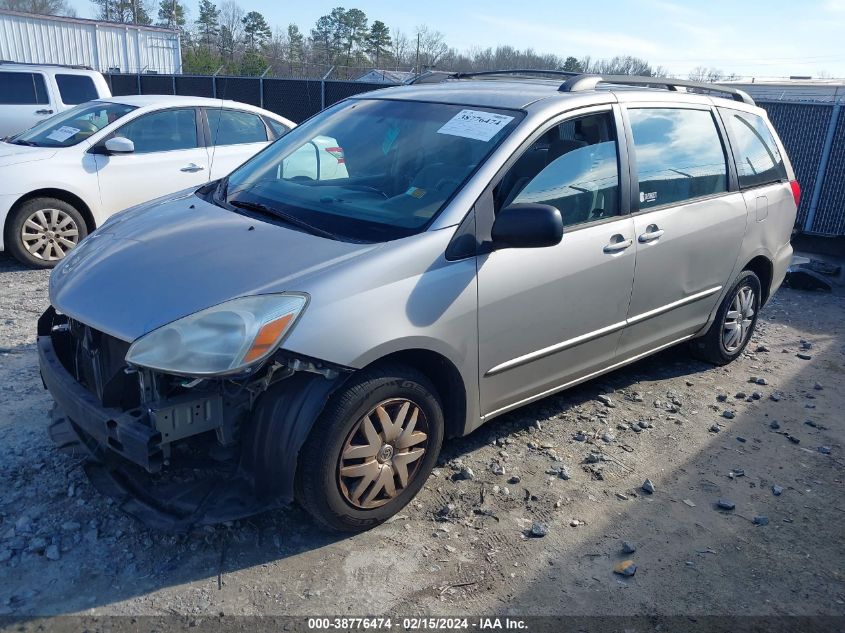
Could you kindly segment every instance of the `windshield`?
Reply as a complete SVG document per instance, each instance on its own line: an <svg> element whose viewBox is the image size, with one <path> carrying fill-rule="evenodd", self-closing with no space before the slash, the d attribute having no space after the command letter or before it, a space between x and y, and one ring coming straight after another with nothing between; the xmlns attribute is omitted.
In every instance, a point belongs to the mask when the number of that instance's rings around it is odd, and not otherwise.
<svg viewBox="0 0 845 633"><path fill-rule="evenodd" d="M516 111L394 100L366 99L344 102L296 128L230 175L226 187L226 203L244 208L258 205L326 233L353 240L373 242L395 239L422 231L480 164L517 124L522 114Z"/></svg>
<svg viewBox="0 0 845 633"><path fill-rule="evenodd" d="M17 144L44 147L68 147L79 143L130 112L137 108L125 104L95 101L78 106L52 117L14 137L10 142Z"/></svg>

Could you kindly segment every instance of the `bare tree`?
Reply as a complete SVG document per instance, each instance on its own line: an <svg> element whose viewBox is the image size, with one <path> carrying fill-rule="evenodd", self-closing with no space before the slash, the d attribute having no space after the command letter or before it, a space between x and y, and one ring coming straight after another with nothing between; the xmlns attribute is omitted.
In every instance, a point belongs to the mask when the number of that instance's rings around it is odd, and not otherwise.
<svg viewBox="0 0 845 633"><path fill-rule="evenodd" d="M689 79L694 81L714 83L724 79L724 74L720 69L712 68L713 67L708 68L703 66L698 66L689 71Z"/></svg>
<svg viewBox="0 0 845 633"><path fill-rule="evenodd" d="M391 44L389 48L390 54L393 59L397 70L402 65L409 65L408 60L409 44L407 36L401 31L393 28L391 36Z"/></svg>
<svg viewBox="0 0 845 633"><path fill-rule="evenodd" d="M441 59L449 52L449 48L445 42L445 38L442 32L429 29L428 25L422 25L417 27L416 32L419 48L419 64L421 68L434 68Z"/></svg>

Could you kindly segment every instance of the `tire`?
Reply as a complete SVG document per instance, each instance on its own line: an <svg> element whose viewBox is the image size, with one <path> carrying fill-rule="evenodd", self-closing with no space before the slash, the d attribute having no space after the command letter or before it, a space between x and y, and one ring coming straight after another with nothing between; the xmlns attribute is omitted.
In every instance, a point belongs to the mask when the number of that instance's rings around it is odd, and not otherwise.
<svg viewBox="0 0 845 633"><path fill-rule="evenodd" d="M334 531L354 532L372 528L400 511L422 488L437 460L443 440L444 424L442 408L435 388L424 375L410 367L392 364L366 370L354 377L331 397L300 451L295 482L295 496L300 505L322 526ZM405 422L401 428L383 424L383 414L387 414L389 423ZM366 428L366 418L372 422L372 428ZM391 486L395 489L392 497L389 492ZM424 452L413 459L421 448ZM426 433L422 441L418 433Z"/></svg>
<svg viewBox="0 0 845 633"><path fill-rule="evenodd" d="M80 212L67 202L54 198L41 197L28 200L16 207L8 217L4 239L6 249L20 262L28 266L38 268L52 268L87 235L87 226Z"/></svg>
<svg viewBox="0 0 845 633"><path fill-rule="evenodd" d="M703 336L692 341L690 347L694 356L702 360L718 365L725 365L737 358L745 348L753 333L757 320L762 296L760 280L754 272L745 269L740 275L723 300L709 329ZM726 333L739 330L739 340L733 340ZM739 297L740 292L746 293L751 292L750 301ZM748 306L742 309L743 318L739 319L736 307ZM731 328L727 327L734 322L739 327Z"/></svg>

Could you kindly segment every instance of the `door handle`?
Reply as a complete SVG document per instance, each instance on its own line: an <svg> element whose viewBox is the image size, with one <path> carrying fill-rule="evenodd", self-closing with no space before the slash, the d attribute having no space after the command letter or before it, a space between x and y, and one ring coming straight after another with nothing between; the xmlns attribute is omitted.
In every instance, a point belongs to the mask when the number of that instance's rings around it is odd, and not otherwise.
<svg viewBox="0 0 845 633"><path fill-rule="evenodd" d="M53 110L51 109L41 109L34 112L37 114L43 114L41 115L48 114L53 114Z"/></svg>
<svg viewBox="0 0 845 633"><path fill-rule="evenodd" d="M645 232L638 236L638 241L641 243L647 243L655 241L659 239L664 233L664 231L654 224L652 224L647 227Z"/></svg>
<svg viewBox="0 0 845 633"><path fill-rule="evenodd" d="M190 164L186 166L181 168L180 171L185 172L194 172L201 171L205 169L205 167L194 163L190 163Z"/></svg>
<svg viewBox="0 0 845 633"><path fill-rule="evenodd" d="M617 241L612 241L603 247L603 252L608 253L614 253L623 251L630 247L633 243L633 239L624 239ZM613 236L616 237L622 237L621 235L619 236Z"/></svg>

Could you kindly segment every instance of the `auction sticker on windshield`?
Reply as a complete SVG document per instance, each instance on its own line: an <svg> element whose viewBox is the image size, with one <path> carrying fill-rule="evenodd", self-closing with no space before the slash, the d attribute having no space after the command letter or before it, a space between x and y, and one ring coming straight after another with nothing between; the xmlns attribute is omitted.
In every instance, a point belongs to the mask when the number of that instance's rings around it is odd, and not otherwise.
<svg viewBox="0 0 845 633"><path fill-rule="evenodd" d="M63 142L67 140L78 133L81 129L68 126L62 126L49 134L46 138L52 140L59 142Z"/></svg>
<svg viewBox="0 0 845 633"><path fill-rule="evenodd" d="M451 135L483 141L489 141L515 117L487 112L468 109L464 109L459 112L439 129L438 133Z"/></svg>

